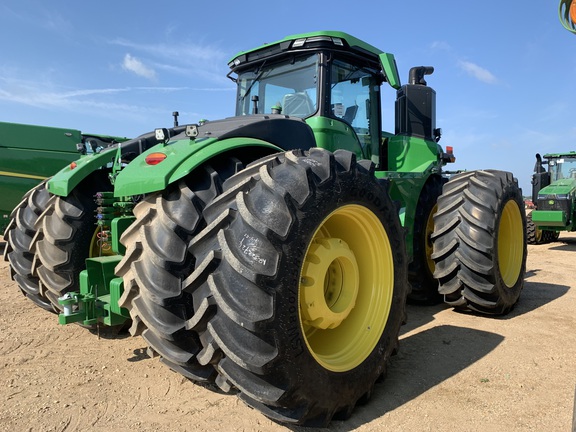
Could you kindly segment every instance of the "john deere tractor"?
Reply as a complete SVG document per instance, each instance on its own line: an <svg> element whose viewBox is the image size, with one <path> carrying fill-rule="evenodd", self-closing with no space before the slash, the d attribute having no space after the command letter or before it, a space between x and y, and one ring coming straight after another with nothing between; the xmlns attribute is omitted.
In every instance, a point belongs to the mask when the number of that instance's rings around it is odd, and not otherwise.
<svg viewBox="0 0 576 432"><path fill-rule="evenodd" d="M576 152L572 151L565 153L544 154L544 161L540 154L536 154L536 162L532 182L532 198L535 208L527 217L527 240L529 244L542 244L556 241L561 231L576 231ZM548 165L547 171L543 165Z"/></svg>
<svg viewBox="0 0 576 432"><path fill-rule="evenodd" d="M236 117L162 128L109 148L83 155L38 188L51 196L33 227L22 225L16 213L6 232L6 258L16 274L23 254L34 262L29 278L38 277L39 294L58 313L60 323L121 326L131 322L130 333L143 336L152 353L171 369L196 382L213 383L226 392L236 392L243 401L278 422L323 426L334 418L348 418L357 402L369 399L377 379L385 374L390 356L397 350L399 329L406 318L406 299L427 304L441 298L458 310L497 315L511 311L523 289L526 255L525 222L521 189L511 173L493 170L470 171L448 176L442 166L455 160L452 149L439 146L440 132L435 123L435 91L425 82L433 67L412 67L406 85L400 82L394 56L342 32L325 31L295 35L235 55L229 63L229 76L237 86ZM381 85L388 85L397 91L395 133L381 131ZM15 252L27 246L26 254Z"/></svg>

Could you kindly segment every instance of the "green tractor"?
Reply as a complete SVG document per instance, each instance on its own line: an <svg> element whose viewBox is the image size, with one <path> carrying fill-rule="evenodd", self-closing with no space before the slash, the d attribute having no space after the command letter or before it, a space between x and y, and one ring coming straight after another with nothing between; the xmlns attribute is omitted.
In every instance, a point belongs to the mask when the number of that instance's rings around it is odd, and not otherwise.
<svg viewBox="0 0 576 432"><path fill-rule="evenodd" d="M561 231L576 231L576 152L572 151L565 153L544 154L544 161L540 154L536 154L536 162L532 179L532 200L536 209L527 215L527 240L529 244L543 244L557 241ZM543 165L548 165L547 171Z"/></svg>
<svg viewBox="0 0 576 432"><path fill-rule="evenodd" d="M229 63L231 79L237 84L236 117L159 129L110 148L84 156L38 187L51 195L28 243L41 293L59 315L60 324L130 326L131 335L142 335L153 355L175 371L196 382L213 384L223 391L237 393L245 403L278 422L320 426L349 416L357 403L369 399L378 378L384 376L390 357L397 350L399 330L406 319L406 302L432 303L441 298L457 310L496 315L509 313L518 300L523 286L526 258L526 232L521 189L511 172L480 170L448 175L442 167L455 159L451 149L439 146L440 132L435 123L435 91L424 81L434 68L412 67L407 84L401 85L394 57L345 33L327 31L295 35L237 54ZM381 132L381 85L385 83L397 91L395 133ZM17 221L6 230L6 257L13 269L19 266L17 251L22 234Z"/></svg>

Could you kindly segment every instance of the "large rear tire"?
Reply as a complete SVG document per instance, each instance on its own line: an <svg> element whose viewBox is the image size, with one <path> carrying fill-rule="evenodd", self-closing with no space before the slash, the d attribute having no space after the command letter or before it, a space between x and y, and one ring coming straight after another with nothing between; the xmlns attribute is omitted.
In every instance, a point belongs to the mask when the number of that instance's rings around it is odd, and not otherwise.
<svg viewBox="0 0 576 432"><path fill-rule="evenodd" d="M439 280L441 293L448 304L459 310L470 310L487 314L507 314L518 301L523 286L527 252L526 243L526 222L521 190L512 174L508 172L487 170L467 172L455 176L444 186L443 193L438 202L438 210L435 216L435 231L433 235L433 258L436 264L434 276Z"/></svg>
<svg viewBox="0 0 576 432"><path fill-rule="evenodd" d="M112 187L105 171L97 171L85 178L67 197L51 196L45 212L41 215L36 224L38 232L31 246L36 254L35 270L39 277L46 296L57 311L62 311L62 307L58 302L58 298L68 292L79 291L79 276L81 271L85 269L85 262L86 258L97 255L94 249L95 239L97 228L95 215L97 206L94 196L97 192L111 191Z"/></svg>
<svg viewBox="0 0 576 432"><path fill-rule="evenodd" d="M433 217L437 210L437 202L439 197L442 193L442 187L446 183L446 179L440 176L434 175L427 181L422 190L416 209L413 236L413 259L409 266L409 280L412 288L408 298L412 303L421 304L437 304L442 302L442 297L438 291L439 287L438 281L434 277L435 264L431 257L433 250L431 237L434 230L434 221Z"/></svg>
<svg viewBox="0 0 576 432"><path fill-rule="evenodd" d="M129 310L132 318L131 335L142 335L149 346L149 355L159 354L163 363L189 378L199 382L212 382L216 373L211 365L200 365L194 355L200 350L201 344L197 334L185 331L187 321L193 314L193 304L195 300L191 294L182 290L182 280L194 270L195 259L188 251L188 245L193 236L206 226L202 214L204 207L222 192L223 181L243 168L242 163L237 158L227 157L219 160L213 160L194 171L191 175L168 187L165 191L149 195L134 208L136 220L122 235L121 241L126 247L126 255L116 268L116 274L124 278L124 292L118 304Z"/></svg>
<svg viewBox="0 0 576 432"><path fill-rule="evenodd" d="M38 218L46 209L50 196L47 190L45 180L25 194L18 206L11 212L9 224L5 230L4 237L6 244L4 254L4 259L9 261L11 277L18 285L24 296L43 309L54 312L52 304L42 291L39 278L32 272L34 255L30 248L32 241L37 231L35 225Z"/></svg>
<svg viewBox="0 0 576 432"><path fill-rule="evenodd" d="M334 416L344 418L350 415L356 403L369 397L376 380L386 372L387 363L398 344L398 334L405 317L405 304L408 290L405 245L396 209L385 190L375 181L370 162L357 163L352 152L338 151L333 154L321 149L311 149L309 153L297 151L280 154L243 171L225 183L225 192L203 211L209 226L191 242L190 250L196 258L196 269L184 283L184 289L193 295L194 314L187 322L187 331L197 333L202 347L195 357L201 365L213 365L217 372L216 382L222 390L238 389L242 400L277 421L318 426L326 425Z"/></svg>

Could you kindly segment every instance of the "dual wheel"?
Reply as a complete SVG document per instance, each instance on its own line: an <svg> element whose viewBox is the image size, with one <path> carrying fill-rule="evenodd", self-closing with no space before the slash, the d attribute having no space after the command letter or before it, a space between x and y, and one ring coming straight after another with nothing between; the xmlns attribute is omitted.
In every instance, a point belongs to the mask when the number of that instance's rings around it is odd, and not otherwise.
<svg viewBox="0 0 576 432"><path fill-rule="evenodd" d="M27 193L11 214L11 219L4 235L7 245L5 251L5 259L10 262L11 275L25 296L39 306L51 312L60 312L62 308L57 299L67 292L79 290L79 274L85 267L85 258L98 256L104 252L94 240L97 234L94 215L96 206L93 195L99 191L110 190L111 186L101 171L88 176L68 197L59 197L49 194L45 180Z"/></svg>
<svg viewBox="0 0 576 432"><path fill-rule="evenodd" d="M223 391L237 390L245 402L278 421L300 424L325 425L334 417L348 417L357 402L368 398L378 377L384 374L388 360L396 348L400 326L404 319L407 285L405 249L396 210L386 191L374 178L371 163L357 162L351 153L314 149L309 152L295 151L271 156L255 162L224 182L222 191L202 212L203 225L187 243L178 248L188 260L179 277L172 280L174 260L166 259L164 236L148 227L158 226L155 215L145 222L148 207L142 214L136 209L138 220L121 239L130 252L138 242L144 245L137 260L127 257L116 270L125 278L124 306L130 310L136 324L132 331L142 333L152 349L173 369L198 381L214 382ZM164 203L161 199L152 206L157 216ZM157 263L155 271L147 271L147 263Z"/></svg>

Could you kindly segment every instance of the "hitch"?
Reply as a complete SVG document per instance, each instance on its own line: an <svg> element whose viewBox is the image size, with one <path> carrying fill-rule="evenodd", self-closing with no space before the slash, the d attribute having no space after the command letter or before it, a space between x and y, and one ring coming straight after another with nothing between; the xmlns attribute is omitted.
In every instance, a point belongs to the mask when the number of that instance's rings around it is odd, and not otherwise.
<svg viewBox="0 0 576 432"><path fill-rule="evenodd" d="M117 304L123 292L123 280L114 276L114 268L121 261L121 256L117 255L86 259L86 269L80 273L80 292L70 292L57 300L63 307L63 313L59 313L59 323L63 325L73 323L81 323L88 326L100 323L109 326L121 325L130 318L129 312Z"/></svg>

